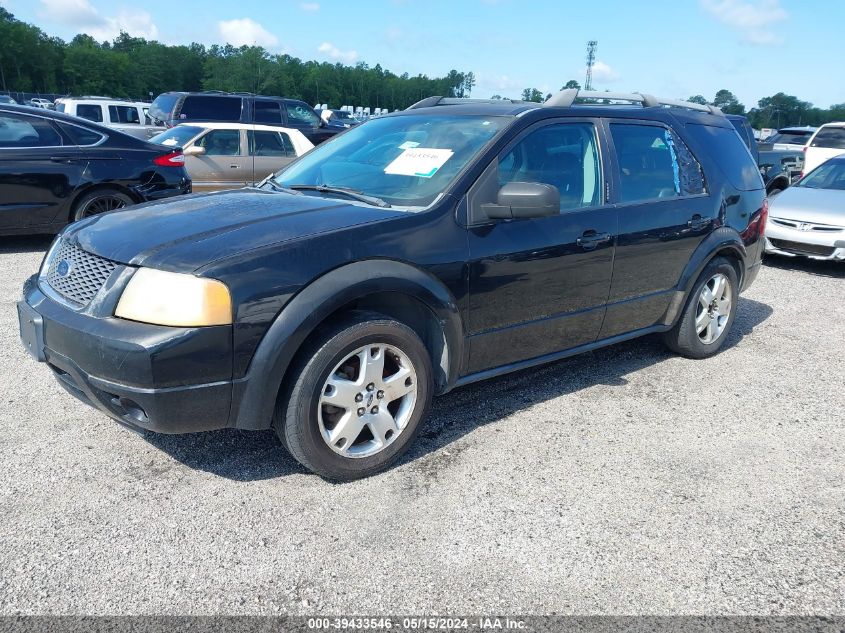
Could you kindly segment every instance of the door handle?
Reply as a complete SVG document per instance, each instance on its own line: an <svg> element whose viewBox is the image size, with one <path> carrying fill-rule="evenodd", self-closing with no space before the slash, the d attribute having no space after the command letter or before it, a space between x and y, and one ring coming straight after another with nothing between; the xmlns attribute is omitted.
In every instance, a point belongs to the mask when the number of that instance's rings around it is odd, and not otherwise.
<svg viewBox="0 0 845 633"><path fill-rule="evenodd" d="M687 223L688 227L693 230L700 230L704 228L710 224L711 220L708 218L702 218L702 216L696 213Z"/></svg>
<svg viewBox="0 0 845 633"><path fill-rule="evenodd" d="M70 163L73 161L70 158L61 156L51 156L49 160L52 162L59 163Z"/></svg>
<svg viewBox="0 0 845 633"><path fill-rule="evenodd" d="M230 168L234 169L238 169L240 165L232 164L231 163Z"/></svg>
<svg viewBox="0 0 845 633"><path fill-rule="evenodd" d="M599 245L610 241L613 237L608 233L598 233L594 230L588 230L583 233L582 237L576 238L576 244L586 250L593 250Z"/></svg>

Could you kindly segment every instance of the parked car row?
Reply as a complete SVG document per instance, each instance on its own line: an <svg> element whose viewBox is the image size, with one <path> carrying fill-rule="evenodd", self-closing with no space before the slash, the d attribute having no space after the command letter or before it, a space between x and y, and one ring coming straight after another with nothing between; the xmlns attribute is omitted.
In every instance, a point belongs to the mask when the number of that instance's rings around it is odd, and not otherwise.
<svg viewBox="0 0 845 633"><path fill-rule="evenodd" d="M150 103L111 99L106 97L80 97L78 98L61 98L56 101L56 110L94 122L142 139L148 139L162 131L164 125L154 125L149 113Z"/></svg>

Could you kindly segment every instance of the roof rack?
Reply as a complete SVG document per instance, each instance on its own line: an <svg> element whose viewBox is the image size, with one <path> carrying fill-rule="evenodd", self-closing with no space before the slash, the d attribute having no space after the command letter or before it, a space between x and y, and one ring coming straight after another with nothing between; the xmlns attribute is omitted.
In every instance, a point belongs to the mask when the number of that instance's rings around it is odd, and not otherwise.
<svg viewBox="0 0 845 633"><path fill-rule="evenodd" d="M710 105L703 105L687 101L659 98L648 94L634 93L587 91L576 89L565 89L554 95L543 104L544 107L571 107L576 100L587 99L598 99L614 101L626 101L634 103L641 103L643 107L657 107L664 106L684 108L719 115L723 114L720 109Z"/></svg>
<svg viewBox="0 0 845 633"><path fill-rule="evenodd" d="M504 99L476 99L436 96L432 96L423 99L413 104L405 109L409 110L430 107L448 105L487 104L500 104L504 103L519 104L523 104L527 103L520 100Z"/></svg>

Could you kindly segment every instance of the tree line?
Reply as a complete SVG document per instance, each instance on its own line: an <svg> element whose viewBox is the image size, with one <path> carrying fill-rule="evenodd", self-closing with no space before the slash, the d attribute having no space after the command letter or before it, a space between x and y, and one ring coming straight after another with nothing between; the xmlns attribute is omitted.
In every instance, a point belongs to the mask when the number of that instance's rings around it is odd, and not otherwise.
<svg viewBox="0 0 845 633"><path fill-rule="evenodd" d="M89 35L79 34L69 42L49 36L37 27L18 20L0 6L0 90L43 94L104 95L134 99L147 98L171 90L199 91L206 90L241 91L298 98L310 103L327 103L334 107L357 105L392 109L400 109L430 95L468 97L476 83L473 73L452 70L444 77L398 75L378 65L371 67L362 62L352 66L304 60L285 54L273 54L259 46L205 45L167 45L122 33L111 42L98 42Z"/></svg>
<svg viewBox="0 0 845 633"><path fill-rule="evenodd" d="M714 105L727 114L737 114L747 116L752 126L757 129L768 128L778 128L790 126L815 126L834 121L845 121L845 103L835 104L826 109L814 107L813 104L782 92L760 99L755 106L747 109L730 90L720 89L711 100L701 95L690 96L685 100L704 105ZM545 95L537 88L525 88L519 97L526 101L542 102L549 98L551 94ZM570 80L560 89L581 89L580 83L575 80ZM508 98L494 94L495 99Z"/></svg>

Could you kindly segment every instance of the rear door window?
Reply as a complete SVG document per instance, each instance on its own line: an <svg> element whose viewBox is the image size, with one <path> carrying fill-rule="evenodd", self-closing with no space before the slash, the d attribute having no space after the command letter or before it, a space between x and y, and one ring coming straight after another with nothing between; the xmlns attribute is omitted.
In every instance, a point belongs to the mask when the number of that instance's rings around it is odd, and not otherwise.
<svg viewBox="0 0 845 633"><path fill-rule="evenodd" d="M104 136L92 130L64 122L59 123L62 130L70 139L73 143L79 146L88 146L95 145L103 140Z"/></svg>
<svg viewBox="0 0 845 633"><path fill-rule="evenodd" d="M140 119L137 107L132 106L114 105L108 106L110 119L112 123L132 124L140 124Z"/></svg>
<svg viewBox="0 0 845 633"><path fill-rule="evenodd" d="M840 149L845 150L845 127L824 127L819 130L811 143L811 147L815 147L833 149Z"/></svg>
<svg viewBox="0 0 845 633"><path fill-rule="evenodd" d="M103 122L103 111L102 106L93 104L77 104L76 111L76 116L95 122Z"/></svg>
<svg viewBox="0 0 845 633"><path fill-rule="evenodd" d="M287 134L280 132L258 130L249 132L250 148L250 153L255 156L293 157L295 154L292 144Z"/></svg>
<svg viewBox="0 0 845 633"><path fill-rule="evenodd" d="M184 101L178 119L203 120L227 122L236 122L240 120L243 102L242 97L220 96L198 96L190 95Z"/></svg>
<svg viewBox="0 0 845 633"><path fill-rule="evenodd" d="M46 120L36 117L30 117L14 113L5 112L0 114L0 148L16 148L57 147L63 145L62 138L55 128Z"/></svg>
<svg viewBox="0 0 845 633"><path fill-rule="evenodd" d="M626 203L701 194L705 192L703 174L700 164L686 145L679 137L666 127L652 125L611 123L610 128L618 162L619 202ZM747 150L743 145L743 150L747 155ZM739 142L739 137L732 132Z"/></svg>
<svg viewBox="0 0 845 633"><path fill-rule="evenodd" d="M255 123L273 124L277 125L283 123L280 102L265 100L255 100Z"/></svg>
<svg viewBox="0 0 845 633"><path fill-rule="evenodd" d="M756 190L765 188L757 165L745 144L733 128L726 128L694 123L687 123L686 130L692 139L707 151L712 160L727 177L734 187L741 190Z"/></svg>

